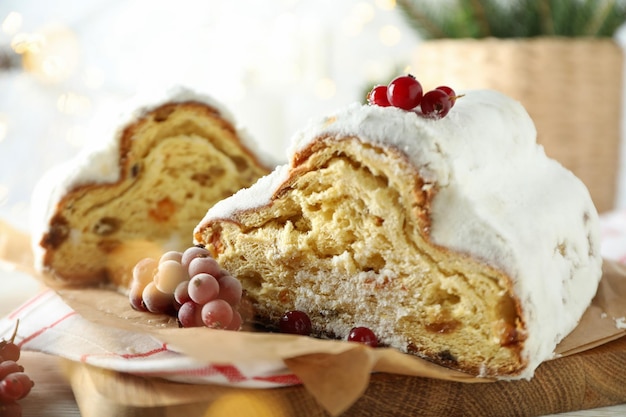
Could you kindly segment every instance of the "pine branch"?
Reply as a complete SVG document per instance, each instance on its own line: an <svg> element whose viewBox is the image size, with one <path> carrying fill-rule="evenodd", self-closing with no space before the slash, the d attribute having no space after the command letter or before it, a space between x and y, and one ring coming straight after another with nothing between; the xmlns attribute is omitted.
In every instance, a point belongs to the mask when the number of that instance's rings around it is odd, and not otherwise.
<svg viewBox="0 0 626 417"><path fill-rule="evenodd" d="M542 33L546 35L554 35L555 31L552 10L552 8L549 1L541 0L536 0L535 2L537 6L539 11L540 21L540 25Z"/></svg>
<svg viewBox="0 0 626 417"><path fill-rule="evenodd" d="M612 1L607 1L605 5L601 7L600 11L596 13L592 20L590 19L584 31L587 35L592 36L596 35L603 24L606 20L609 14L613 9L615 5L615 0L610 0Z"/></svg>
<svg viewBox="0 0 626 417"><path fill-rule="evenodd" d="M542 36L556 36L579 37L585 36L604 37L614 36L615 32L626 20L626 0L510 0L506 2L499 0L457 0L451 4L446 2L446 8L441 11L443 2L430 0L397 0L397 4L409 24L424 38L480 38L491 36L502 38L512 38Z"/></svg>
<svg viewBox="0 0 626 417"><path fill-rule="evenodd" d="M410 0L397 0L396 4L400 8L408 22L412 26L423 36L426 38L446 38L448 36L436 22L436 19L431 15L427 15L420 12L418 6L418 2Z"/></svg>
<svg viewBox="0 0 626 417"><path fill-rule="evenodd" d="M470 0L471 6L474 12L474 16L477 22L480 33L480 37L487 37L491 35L491 30L489 20L485 10L485 6L481 0Z"/></svg>

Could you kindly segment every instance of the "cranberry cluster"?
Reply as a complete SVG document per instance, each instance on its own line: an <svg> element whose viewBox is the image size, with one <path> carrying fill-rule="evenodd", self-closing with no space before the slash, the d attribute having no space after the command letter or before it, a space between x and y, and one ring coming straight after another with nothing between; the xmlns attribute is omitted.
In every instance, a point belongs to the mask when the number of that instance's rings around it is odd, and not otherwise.
<svg viewBox="0 0 626 417"><path fill-rule="evenodd" d="M21 348L14 341L17 331L17 324L15 330L10 340L0 340L0 416L5 417L20 417L22 414L22 409L18 401L22 399L28 395L34 385L34 383L24 371L23 367L17 363L21 354Z"/></svg>
<svg viewBox="0 0 626 417"><path fill-rule="evenodd" d="M399 76L394 79L387 85L380 85L376 86L368 93L367 98L369 104L384 107L392 106L407 110L411 110L419 106L423 115L434 118L441 118L447 115L451 108L453 107L458 96L453 89L447 86L440 86L424 94L422 86L418 80L412 75L407 75Z"/></svg>
<svg viewBox="0 0 626 417"><path fill-rule="evenodd" d="M292 310L286 312L280 319L279 324L279 328L282 333L305 335L311 335L312 327L311 321L307 313L299 310ZM362 343L371 347L378 347L378 341L376 335L368 327L353 327L347 337L348 342L349 341Z"/></svg>

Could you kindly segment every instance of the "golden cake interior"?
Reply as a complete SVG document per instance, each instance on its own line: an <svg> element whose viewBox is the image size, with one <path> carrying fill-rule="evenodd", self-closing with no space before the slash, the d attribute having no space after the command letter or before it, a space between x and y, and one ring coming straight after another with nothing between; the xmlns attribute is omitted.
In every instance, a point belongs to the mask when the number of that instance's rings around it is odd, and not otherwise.
<svg viewBox="0 0 626 417"><path fill-rule="evenodd" d="M423 183L413 166L397 150L369 145L349 136L341 140L320 138L297 156L289 178L273 196L270 204L257 209L239 211L229 219L215 220L196 233L196 240L203 242L225 268L240 279L259 319L266 324L275 325L284 312L295 309L307 311L317 335L344 338L353 326L367 326L375 332L380 342L429 359L443 365L481 375L514 375L525 366L520 354L524 336L524 325L519 318L519 304L511 294L510 279L503 273L467 256L438 247L428 241L429 203L436 190Z"/></svg>
<svg viewBox="0 0 626 417"><path fill-rule="evenodd" d="M161 106L125 128L120 145L121 179L115 184L88 184L70 191L58 205L56 214L50 222L49 233L43 237L41 244L46 250L44 266L53 271L55 276L69 283L84 284L109 282L123 288L128 286L133 267L138 260L150 256L158 258L165 250L182 250L192 245L192 233L195 226L214 203L251 184L269 171L241 143L234 127L220 116L216 110L201 103L189 102Z"/></svg>

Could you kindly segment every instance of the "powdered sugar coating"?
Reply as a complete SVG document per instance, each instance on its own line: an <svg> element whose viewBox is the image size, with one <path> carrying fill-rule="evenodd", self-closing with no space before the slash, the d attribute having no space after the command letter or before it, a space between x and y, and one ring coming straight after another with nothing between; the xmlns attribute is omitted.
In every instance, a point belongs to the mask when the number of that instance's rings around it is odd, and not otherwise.
<svg viewBox="0 0 626 417"><path fill-rule="evenodd" d="M534 124L521 104L494 90L465 91L447 117L437 120L395 108L353 104L323 119L313 121L293 138L290 154L294 155L320 136L342 137L355 136L366 142L381 146L391 146L404 152L418 169L427 186L438 189L431 206L431 240L438 245L471 255L506 272L512 279L514 292L520 300L528 333L522 353L529 365L518 378L530 378L540 363L551 358L557 343L574 328L595 294L601 275L600 237L598 215L587 189L572 173L545 155L543 148L537 144ZM265 205L286 177L290 166L285 164L248 189L242 191L214 206L196 228L197 232L210 220L230 217L235 212Z"/></svg>
<svg viewBox="0 0 626 417"><path fill-rule="evenodd" d="M289 168L289 164L284 164L276 167L271 173L260 178L253 186L239 190L230 198L223 199L215 204L209 211L203 220L198 224L194 230L194 235L201 229L203 225L214 216L218 218L229 218L235 213L239 211L257 208L269 204L273 194L284 182L288 178ZM194 241L195 245L199 242Z"/></svg>

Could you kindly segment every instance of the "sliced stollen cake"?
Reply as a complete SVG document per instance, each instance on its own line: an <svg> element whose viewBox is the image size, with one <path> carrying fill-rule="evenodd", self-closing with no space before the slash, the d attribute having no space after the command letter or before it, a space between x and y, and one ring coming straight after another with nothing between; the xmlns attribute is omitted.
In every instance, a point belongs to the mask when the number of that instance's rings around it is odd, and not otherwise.
<svg viewBox="0 0 626 417"><path fill-rule="evenodd" d="M133 267L141 258L160 255L167 250L182 250L191 245L193 228L214 203L253 183L272 169L274 163L261 152L245 131L237 126L231 113L213 98L180 86L169 90L160 97L139 97L125 105L132 110L122 114L122 120L114 126L114 131L100 143L46 174L34 192L33 201L33 244L38 268L48 275L69 284L109 284L124 289L128 287Z"/></svg>
<svg viewBox="0 0 626 417"><path fill-rule="evenodd" d="M541 362L551 357L556 344L574 328L596 292L601 273L598 215L587 189L578 178L544 153L536 141L535 126L522 105L493 90L466 91L445 118L435 119L397 108L353 104L323 119L314 121L294 137L289 164L278 166L270 175L212 207L194 231L196 243L205 245L225 269L241 280L259 321L274 326L286 311L298 309L309 314L315 335L345 339L352 327L365 326L374 331L380 344L418 355L440 364L477 375L508 379L529 378Z"/></svg>

